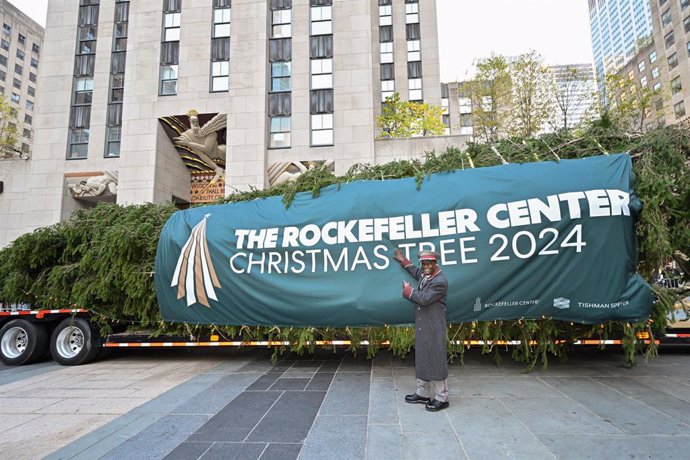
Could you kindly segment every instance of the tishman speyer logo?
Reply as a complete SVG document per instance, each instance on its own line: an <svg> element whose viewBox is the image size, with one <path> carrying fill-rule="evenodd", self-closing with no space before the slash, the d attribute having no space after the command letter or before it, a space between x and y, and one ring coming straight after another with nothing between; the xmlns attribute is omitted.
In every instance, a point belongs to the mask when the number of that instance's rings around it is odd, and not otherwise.
<svg viewBox="0 0 690 460"><path fill-rule="evenodd" d="M197 302L210 308L209 299L218 300L214 288L221 288L220 284L210 257L206 236L206 223L211 214L206 214L202 220L192 230L190 236L182 249L172 278L171 287L177 286L177 298L186 297L187 307Z"/></svg>
<svg viewBox="0 0 690 460"><path fill-rule="evenodd" d="M555 308L562 309L566 309L570 308L570 299L561 297L559 297L554 299L553 305Z"/></svg>

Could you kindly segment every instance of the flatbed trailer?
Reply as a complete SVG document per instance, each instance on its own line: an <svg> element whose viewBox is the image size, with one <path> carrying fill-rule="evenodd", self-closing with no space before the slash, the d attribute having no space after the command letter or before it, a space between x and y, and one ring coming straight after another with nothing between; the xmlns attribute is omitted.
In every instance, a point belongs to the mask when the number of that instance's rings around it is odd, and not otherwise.
<svg viewBox="0 0 690 460"><path fill-rule="evenodd" d="M194 338L178 336L154 336L140 333L130 334L111 334L101 338L98 326L91 321L93 315L88 309L0 309L0 360L7 365L19 365L28 364L51 357L61 365L78 365L85 364L95 359L101 350L117 348L179 348L202 347L216 348L223 347L259 347L290 346L290 342L276 341L256 341L228 340L217 334ZM690 329L672 329L657 342L663 344L690 344ZM589 339L572 342L573 345L586 346L621 345L623 341L615 339ZM520 341L502 341L494 343L476 340L462 342L466 346L481 346L489 344L504 346L520 345ZM351 340L337 340L325 341L315 341L315 346L351 346ZM642 341L648 343L649 337L637 337ZM369 341L363 341L359 344L367 347Z"/></svg>

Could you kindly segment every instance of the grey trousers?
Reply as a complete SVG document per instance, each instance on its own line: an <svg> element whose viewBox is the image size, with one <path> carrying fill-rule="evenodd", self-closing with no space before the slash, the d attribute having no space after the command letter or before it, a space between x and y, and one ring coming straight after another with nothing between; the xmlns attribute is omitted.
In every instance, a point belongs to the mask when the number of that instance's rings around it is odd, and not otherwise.
<svg viewBox="0 0 690 460"><path fill-rule="evenodd" d="M431 397L431 386L433 386L435 394L435 398L431 398L442 402L446 402L448 399L448 392L447 379L439 381L428 381L420 379L416 379L416 383L417 387L416 391L417 395L427 398Z"/></svg>

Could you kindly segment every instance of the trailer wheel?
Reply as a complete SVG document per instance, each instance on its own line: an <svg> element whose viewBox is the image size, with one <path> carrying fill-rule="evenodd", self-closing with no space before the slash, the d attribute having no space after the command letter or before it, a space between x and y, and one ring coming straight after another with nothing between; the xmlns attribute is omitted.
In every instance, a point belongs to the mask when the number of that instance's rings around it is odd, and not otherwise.
<svg viewBox="0 0 690 460"><path fill-rule="evenodd" d="M44 357L48 347L48 335L44 326L40 324L36 324L23 319L15 319L4 325L0 330L0 360L7 365L20 365L32 363Z"/></svg>
<svg viewBox="0 0 690 460"><path fill-rule="evenodd" d="M79 365L87 363L94 359L100 350L100 334L89 322L82 318L67 318L59 323L53 332L51 339L50 348L53 359L62 365Z"/></svg>

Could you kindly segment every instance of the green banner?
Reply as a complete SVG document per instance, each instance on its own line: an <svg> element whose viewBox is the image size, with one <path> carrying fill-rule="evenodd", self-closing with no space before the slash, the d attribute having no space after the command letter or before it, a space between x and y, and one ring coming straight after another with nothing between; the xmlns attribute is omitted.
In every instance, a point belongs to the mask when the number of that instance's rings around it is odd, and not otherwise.
<svg viewBox="0 0 690 460"><path fill-rule="evenodd" d="M425 179L419 191L414 178L380 181L360 181L324 188L318 198L302 192L287 210L278 197L190 209L175 213L163 228L156 257L155 282L162 315L166 321L222 325L367 326L408 324L414 321L412 305L401 297L401 281L413 281L392 257L396 246L415 263L419 250L433 250L441 255L440 264L449 282L447 321L454 323L478 320L550 318L588 323L610 320L636 320L648 317L653 299L652 290L636 272L638 253L634 224L642 206L632 190L633 178L631 160L627 153L582 159L496 166L434 174Z"/></svg>

